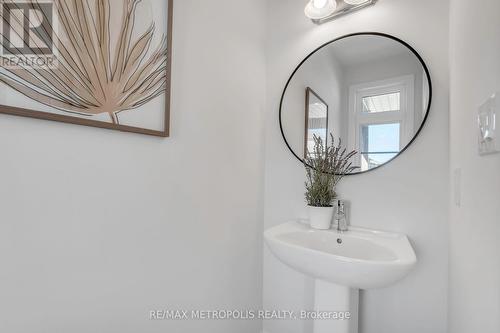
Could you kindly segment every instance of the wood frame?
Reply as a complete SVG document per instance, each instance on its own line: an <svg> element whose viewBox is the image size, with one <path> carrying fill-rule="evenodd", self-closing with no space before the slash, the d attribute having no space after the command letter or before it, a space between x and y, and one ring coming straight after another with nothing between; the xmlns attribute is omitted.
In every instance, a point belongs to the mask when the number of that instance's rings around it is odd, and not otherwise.
<svg viewBox="0 0 500 333"><path fill-rule="evenodd" d="M54 114L49 112L35 111L28 109L10 106L0 105L0 114L34 118L38 119L61 122L71 124L114 130L124 132L143 134L152 136L163 137L169 137L170 133L170 114L171 100L172 56L173 16L173 0L168 0L168 9L167 16L168 20L167 29L167 61L166 66L167 70L167 74L165 94L165 102L164 129L160 131L124 125L109 123L93 120L73 117L65 115Z"/></svg>
<svg viewBox="0 0 500 333"><path fill-rule="evenodd" d="M325 146L329 145L328 144L329 112L329 106L312 88L308 87L306 88L305 109L305 123L304 146L304 157L306 157L307 152L308 140L309 126L308 128L309 122L309 114L310 96L311 94L315 96L319 101L325 105L326 105L327 112L326 117L326 125Z"/></svg>

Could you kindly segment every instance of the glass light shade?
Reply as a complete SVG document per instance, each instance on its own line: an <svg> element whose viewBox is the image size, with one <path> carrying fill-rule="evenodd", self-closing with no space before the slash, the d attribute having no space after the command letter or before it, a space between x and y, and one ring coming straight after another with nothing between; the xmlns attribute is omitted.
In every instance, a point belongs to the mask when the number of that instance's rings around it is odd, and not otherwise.
<svg viewBox="0 0 500 333"><path fill-rule="evenodd" d="M318 9L322 9L323 8L328 4L328 0L312 0L313 6Z"/></svg>
<svg viewBox="0 0 500 333"><path fill-rule="evenodd" d="M337 4L335 0L311 0L307 5L305 9L305 15L309 18L315 20L322 19L329 16L334 13L337 7Z"/></svg>
<svg viewBox="0 0 500 333"><path fill-rule="evenodd" d="M344 0L345 3L352 5L359 5L367 2L370 0Z"/></svg>

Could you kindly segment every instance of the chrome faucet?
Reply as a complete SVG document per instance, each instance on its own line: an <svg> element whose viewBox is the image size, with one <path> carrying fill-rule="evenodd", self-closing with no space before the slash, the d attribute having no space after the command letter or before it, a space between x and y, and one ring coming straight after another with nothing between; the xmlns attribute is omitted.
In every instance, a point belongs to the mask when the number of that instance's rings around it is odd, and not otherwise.
<svg viewBox="0 0 500 333"><path fill-rule="evenodd" d="M338 199L337 203L337 207L335 215L335 222L337 225L337 231L340 233L347 232L348 230L347 218L345 205L344 201Z"/></svg>

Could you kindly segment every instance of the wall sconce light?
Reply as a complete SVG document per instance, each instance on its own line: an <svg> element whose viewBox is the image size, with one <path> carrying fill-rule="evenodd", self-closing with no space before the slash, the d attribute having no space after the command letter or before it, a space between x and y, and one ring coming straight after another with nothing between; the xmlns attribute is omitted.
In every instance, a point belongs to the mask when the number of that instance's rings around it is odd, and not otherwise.
<svg viewBox="0 0 500 333"><path fill-rule="evenodd" d="M310 0L305 9L305 15L312 20L315 24L321 24L334 19L364 8L375 4L379 0Z"/></svg>

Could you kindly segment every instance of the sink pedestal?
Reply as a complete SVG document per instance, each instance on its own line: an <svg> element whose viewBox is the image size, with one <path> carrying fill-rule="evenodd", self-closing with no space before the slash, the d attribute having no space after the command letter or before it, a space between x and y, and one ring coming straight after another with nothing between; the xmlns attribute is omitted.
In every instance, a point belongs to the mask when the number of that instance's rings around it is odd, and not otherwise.
<svg viewBox="0 0 500 333"><path fill-rule="evenodd" d="M318 319L314 321L314 333L358 333L358 318L359 296L359 290L327 282L317 279L315 282L315 310L317 314L325 314L329 316L336 313L341 316L340 319ZM346 313L350 313L350 319L341 319L345 317Z"/></svg>
<svg viewBox="0 0 500 333"><path fill-rule="evenodd" d="M308 276L315 278L315 296L314 317L310 315L303 319L314 320L314 333L358 333L359 289L364 290L386 287L404 278L417 263L417 258L408 238L404 235L353 227L348 232L339 234L336 230L321 231L312 229L306 224L294 221L268 229L264 234L266 242L275 256L290 267ZM346 318L345 311L351 315Z"/></svg>

